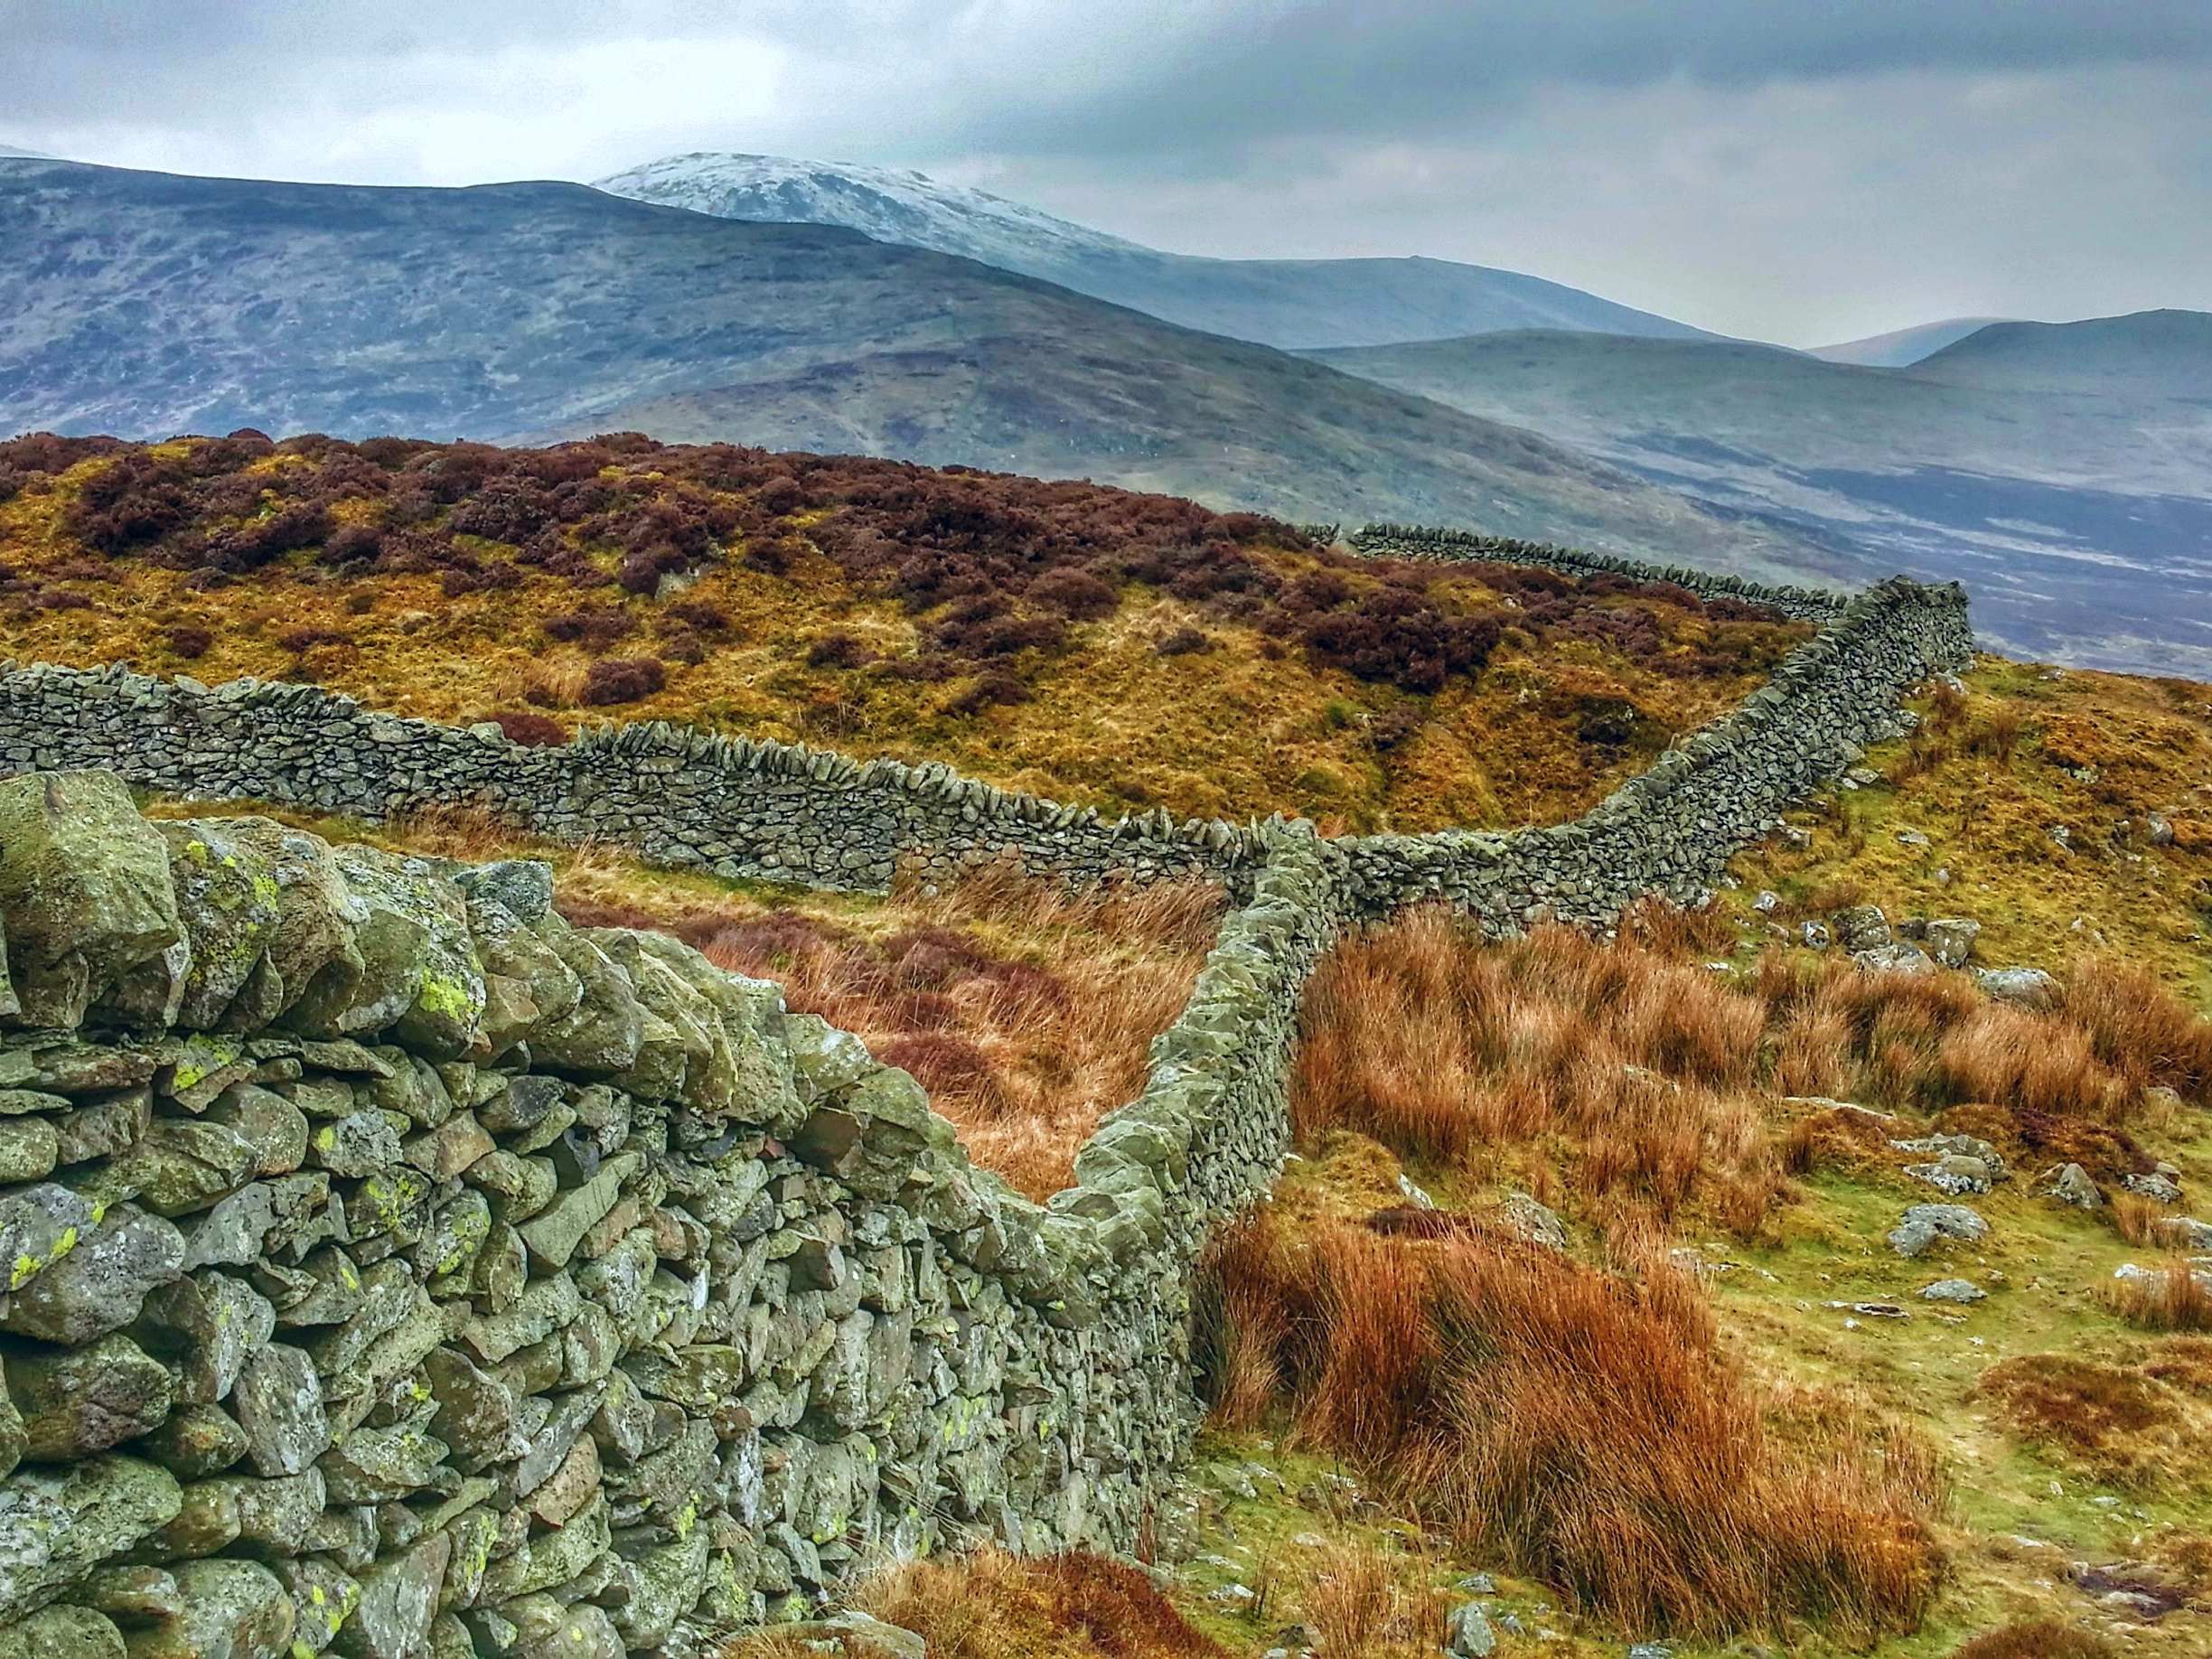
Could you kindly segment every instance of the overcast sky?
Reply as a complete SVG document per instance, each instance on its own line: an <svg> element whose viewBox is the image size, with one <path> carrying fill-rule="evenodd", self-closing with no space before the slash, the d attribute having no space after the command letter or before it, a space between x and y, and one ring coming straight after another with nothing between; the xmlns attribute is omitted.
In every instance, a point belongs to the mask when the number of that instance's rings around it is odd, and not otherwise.
<svg viewBox="0 0 2212 1659"><path fill-rule="evenodd" d="M0 142L92 162L212 173L399 184L593 177L679 149L730 149L919 167L1169 249L1236 256L1434 255L1525 270L1728 333L1808 345L1960 314L2067 318L2168 305L2212 309L2212 0L0 0Z"/></svg>

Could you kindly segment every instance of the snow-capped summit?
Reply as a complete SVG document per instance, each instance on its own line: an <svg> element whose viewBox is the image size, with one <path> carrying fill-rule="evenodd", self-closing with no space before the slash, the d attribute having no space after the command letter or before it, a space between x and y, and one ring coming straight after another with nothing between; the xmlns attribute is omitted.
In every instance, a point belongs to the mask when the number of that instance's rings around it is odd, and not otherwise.
<svg viewBox="0 0 2212 1659"><path fill-rule="evenodd" d="M595 187L613 193L726 218L833 224L858 230L876 240L928 248L1008 268L1054 256L1147 253L1141 247L974 188L941 183L919 172L848 164L829 164L747 154L696 152L651 162L598 181Z"/></svg>
<svg viewBox="0 0 2212 1659"><path fill-rule="evenodd" d="M595 188L639 200L736 220L832 224L876 239L953 254L1054 283L1189 327L1289 349L1380 344L1521 329L1553 329L1674 338L1709 337L1694 328L1532 276L1429 258L1223 259L1165 252L1104 233L979 190L945 183L913 171L740 154L697 152L654 161L598 181Z"/></svg>

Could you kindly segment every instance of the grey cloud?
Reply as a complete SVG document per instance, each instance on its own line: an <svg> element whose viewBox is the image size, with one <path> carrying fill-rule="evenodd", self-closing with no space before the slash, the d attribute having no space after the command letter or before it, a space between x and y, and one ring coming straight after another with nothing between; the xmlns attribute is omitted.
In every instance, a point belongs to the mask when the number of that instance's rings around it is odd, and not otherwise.
<svg viewBox="0 0 2212 1659"><path fill-rule="evenodd" d="M915 166L962 178L1181 251L1298 255L1421 252L1532 270L1715 328L1806 341L1961 311L2066 314L2143 304L2212 305L2212 13L2204 0L0 0L0 142L132 166L362 182L459 183L511 177L594 177L674 149L736 148Z"/></svg>

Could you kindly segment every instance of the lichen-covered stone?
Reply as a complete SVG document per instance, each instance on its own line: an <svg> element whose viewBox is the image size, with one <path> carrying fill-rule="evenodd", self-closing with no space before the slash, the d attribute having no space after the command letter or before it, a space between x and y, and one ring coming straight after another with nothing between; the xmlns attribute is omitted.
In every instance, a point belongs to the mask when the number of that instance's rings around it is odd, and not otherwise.
<svg viewBox="0 0 2212 1659"><path fill-rule="evenodd" d="M160 959L183 939L163 836L139 815L122 783L110 773L69 772L0 780L0 927L6 940L10 982L24 1025L63 1029L80 1026L90 1006L143 965Z"/></svg>
<svg viewBox="0 0 2212 1659"><path fill-rule="evenodd" d="M83 1345L70 1348L25 1347L14 1351L7 1360L6 1383L24 1426L24 1459L47 1462L77 1462L127 1442L159 1426L170 1411L175 1394L168 1369L120 1333L111 1333Z"/></svg>
<svg viewBox="0 0 2212 1659"><path fill-rule="evenodd" d="M126 1203L113 1207L61 1259L0 1302L0 1330L57 1344L81 1345L136 1320L147 1292L181 1278L183 1239L173 1224Z"/></svg>
<svg viewBox="0 0 2212 1659"><path fill-rule="evenodd" d="M283 1585L269 1569L256 1562L211 1560L182 1562L173 1570L179 1590L180 1612L177 1617L151 1630L133 1632L129 1644L132 1659L276 1659L288 1649L295 1622L295 1607Z"/></svg>
<svg viewBox="0 0 2212 1659"><path fill-rule="evenodd" d="M62 1596L90 1568L127 1551L174 1516L182 1501L177 1481L160 1467L135 1457L110 1455L57 1467L24 1467L0 1484L0 1631L13 1628L16 1621Z"/></svg>
<svg viewBox="0 0 2212 1659"><path fill-rule="evenodd" d="M53 1605L33 1614L8 1633L9 1648L14 1659L127 1659L123 1637L112 1621L98 1612L81 1607Z"/></svg>

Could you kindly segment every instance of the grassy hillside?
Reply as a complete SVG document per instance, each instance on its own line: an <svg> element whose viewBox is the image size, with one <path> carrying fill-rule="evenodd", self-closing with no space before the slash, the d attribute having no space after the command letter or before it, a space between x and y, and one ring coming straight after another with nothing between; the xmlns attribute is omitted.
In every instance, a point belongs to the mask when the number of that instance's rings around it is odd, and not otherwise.
<svg viewBox="0 0 2212 1659"><path fill-rule="evenodd" d="M40 438L0 446L0 649L21 658L90 665L127 658L151 672L311 680L396 711L455 721L499 718L525 741L557 740L587 717L667 717L873 754L941 759L1006 784L1099 805L1250 818L1285 809L1346 828L1497 824L1570 815L1756 685L1806 629L1674 589L1500 567L1376 564L1324 551L1283 524L1109 489L760 451L665 448L636 438L546 451L247 437L137 447Z"/></svg>
<svg viewBox="0 0 2212 1659"><path fill-rule="evenodd" d="M2050 669L1983 657L1957 693L1943 690L1917 705L1921 729L1868 755L1871 783L1831 795L1823 810L1800 815L1803 847L1774 841L1740 854L1730 868L1740 886L1727 897L1748 921L1785 928L1864 899L1900 914L1968 916L1982 924L1976 960L2061 971L2083 955L2108 951L2145 968L2212 1011L2212 685ZM1768 917L1750 908L1762 890L1782 901Z"/></svg>
<svg viewBox="0 0 2212 1659"><path fill-rule="evenodd" d="M1214 502L1314 520L1418 519L1524 530L1748 568L1810 553L1792 537L1729 520L1553 444L1256 345L1199 333L998 268L827 226L735 222L550 183L452 189L388 189L204 179L18 159L0 164L0 435L40 428L150 438L238 427L507 440L644 426L658 435L871 453L1175 489Z"/></svg>
<svg viewBox="0 0 2212 1659"><path fill-rule="evenodd" d="M2001 349L2025 323L1992 327L1907 370L1861 367L1750 344L1626 339L1551 332L1486 336L1322 354L1323 361L1482 417L1525 426L1705 500L1802 525L1808 535L1851 541L1894 567L1967 583L1983 636L2008 651L2138 671L2212 673L2212 407L2175 389L2209 384L2202 351L2166 352L2167 378L2129 368L2159 357L2151 339L2127 334L2103 349L2081 323L2032 336L2041 348ZM2047 384L1998 371L2012 361L2063 364L2075 373Z"/></svg>
<svg viewBox="0 0 2212 1659"><path fill-rule="evenodd" d="M1279 1446L1342 1457L1373 1520L1401 1516L1416 1546L1365 1532L1360 1548L1429 1608L1465 1602L1471 1570L1491 1575L1486 1610L1579 1659L1664 1637L1682 1659L1750 1653L2008 1656L2202 1652L2212 1623L2212 1496L2202 1456L2212 1424L2212 1354L2203 1293L2157 1277L2171 1259L2160 1216L2200 1214L2212 1170L2212 1024L2124 962L2076 961L2055 1008L2037 1014L1993 1003L1961 974L1914 979L1769 951L1723 975L1705 964L1735 933L1728 917L1652 918L1609 945L1558 931L1486 948L1439 916L1418 917L1339 948L1309 995L1297 1106L1301 1161L1262 1220L1220 1257L1214 1389L1223 1448L1268 1464ZM1935 1134L1972 1136L2002 1174L1992 1191L1949 1195L1914 1173ZM1971 1205L1989 1232L1903 1255L1887 1237L1915 1204ZM1330 1532L1326 1504L1250 1477L1250 1509L1289 1532ZM2043 1195L2045 1172L2076 1159L2106 1196L2089 1212ZM2182 1201L2164 1207L2125 1188L2161 1159L2179 1173ZM1210 1608L1222 1571L1193 1570L1191 1602ZM1210 1626L1263 1641L1265 1621L1231 1617ZM2152 1273L2140 1291L2113 1274L2130 1261ZM1249 1583L1264 1563L1226 1557Z"/></svg>

